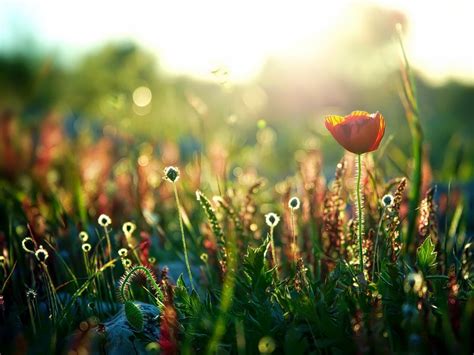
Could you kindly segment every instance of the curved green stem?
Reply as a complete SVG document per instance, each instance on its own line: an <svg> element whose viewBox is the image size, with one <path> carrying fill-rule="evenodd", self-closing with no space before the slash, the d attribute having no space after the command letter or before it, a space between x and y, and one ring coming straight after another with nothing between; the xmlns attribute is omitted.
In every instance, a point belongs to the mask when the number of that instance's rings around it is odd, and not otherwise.
<svg viewBox="0 0 474 355"><path fill-rule="evenodd" d="M360 272L363 276L364 272L363 254L362 243L362 239L364 219L363 212L363 204L361 188L362 163L361 154L358 154L357 157L356 173L357 183L356 189L357 201L357 229L359 252L359 262Z"/></svg>
<svg viewBox="0 0 474 355"><path fill-rule="evenodd" d="M186 241L184 231L183 223L181 213L181 208L178 194L176 185L174 182L173 185L178 214L180 229L182 240L184 253L185 261L190 281L191 287L193 289L194 289L194 285L190 266L188 257Z"/></svg>
<svg viewBox="0 0 474 355"><path fill-rule="evenodd" d="M160 297L163 299L163 294L159 286L156 282L154 278L149 269L143 266L139 265L134 267L126 274L121 283L120 290L120 294L123 301L127 301L126 289L129 285L131 281L130 279L139 271L143 272L146 276L147 279L158 295ZM162 305L161 300L157 299L159 304Z"/></svg>

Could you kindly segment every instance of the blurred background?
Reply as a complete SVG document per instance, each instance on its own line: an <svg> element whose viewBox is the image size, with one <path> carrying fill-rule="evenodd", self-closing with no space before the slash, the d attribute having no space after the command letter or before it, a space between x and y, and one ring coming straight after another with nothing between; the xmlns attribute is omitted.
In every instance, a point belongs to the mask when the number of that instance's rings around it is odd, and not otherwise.
<svg viewBox="0 0 474 355"><path fill-rule="evenodd" d="M400 79L400 50L395 34L395 24L402 23L408 57L416 75L421 118L425 135L427 169L435 181L469 183L474 175L474 47L469 44L474 25L471 19L474 9L473 1L429 2L376 0L372 1L210 1L91 1L71 2L28 0L0 0L0 155L0 170L3 177L18 183L26 175L45 176L46 183L57 181L59 166L82 164L84 181L119 168L115 162L136 155L140 167L148 164L147 155L157 156L162 164L190 162L202 153L219 169L235 177L250 168L275 181L293 173L304 151L319 149L323 151L325 172L331 175L343 152L327 133L323 123L325 114L347 114L353 110L381 111L388 122L381 166L388 176L407 175L411 139L399 97ZM108 160L112 151L114 162Z"/></svg>

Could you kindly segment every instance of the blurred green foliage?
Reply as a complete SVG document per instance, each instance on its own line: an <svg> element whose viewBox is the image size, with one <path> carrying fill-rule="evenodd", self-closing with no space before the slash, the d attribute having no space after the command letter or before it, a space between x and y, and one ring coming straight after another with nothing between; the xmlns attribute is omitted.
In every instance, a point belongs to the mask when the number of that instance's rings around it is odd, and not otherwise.
<svg viewBox="0 0 474 355"><path fill-rule="evenodd" d="M76 64L67 66L58 62L54 56L30 54L26 50L0 54L0 108L14 110L26 125L35 125L51 110L65 116L73 114L88 122L95 122L121 132L145 138L172 140L188 145L197 143L204 148L214 142L221 142L234 163L254 164L265 176L282 178L294 168L295 155L299 149L321 148L331 165L338 161L342 151L330 138L324 129L323 118L327 113L346 114L355 109L382 112L387 120L387 141L392 137L387 149L388 160L383 162L386 172L392 176L407 172L410 137L398 93L400 80L397 66L390 64L381 69L378 55L384 58L395 55L388 29L384 27L385 34L369 41L365 38L340 38L338 50L320 59L307 58L304 63L269 61L259 77L252 82L237 84L229 82L223 70L217 69L214 81L203 81L184 76L172 76L161 69L155 56L133 43L127 42L106 44L78 60ZM435 87L422 78L417 77L420 114L431 165L437 181L469 181L473 178L474 145L470 136L474 126L473 86L454 82ZM132 102L133 91L142 85L152 90L152 102L145 107L139 107ZM256 144L260 146L258 163L253 149L245 149ZM370 49L375 53L364 56ZM353 55L349 60L346 53Z"/></svg>

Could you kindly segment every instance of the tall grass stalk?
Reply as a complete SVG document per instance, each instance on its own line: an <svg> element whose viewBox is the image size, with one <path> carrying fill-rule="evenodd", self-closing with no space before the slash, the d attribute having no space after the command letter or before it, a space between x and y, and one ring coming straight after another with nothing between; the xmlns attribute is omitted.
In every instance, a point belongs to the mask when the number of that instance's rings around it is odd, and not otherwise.
<svg viewBox="0 0 474 355"><path fill-rule="evenodd" d="M185 260L186 265L190 281L191 288L194 289L194 284L190 265L188 257L188 254L186 242L184 231L183 222L181 212L181 206L177 189L177 187L175 182L173 182L173 187L175 198L178 214L178 216L182 241Z"/></svg>
<svg viewBox="0 0 474 355"><path fill-rule="evenodd" d="M410 256L415 252L414 237L416 230L416 223L418 212L418 205L420 198L422 178L423 135L422 128L420 123L418 105L416 93L416 87L404 46L402 36L402 26L398 23L396 27L400 47L402 55L402 66L401 70L402 82L402 88L400 91L400 97L404 107L412 139L412 148L413 164L410 182L411 186L409 194L408 223L408 227L403 247L404 253Z"/></svg>
<svg viewBox="0 0 474 355"><path fill-rule="evenodd" d="M378 272L379 270L379 260L380 256L379 249L379 238L381 231L387 207L383 207L377 229L376 238L375 240L374 251L372 270L372 276L371 278L373 282L375 275L376 268Z"/></svg>
<svg viewBox="0 0 474 355"><path fill-rule="evenodd" d="M228 312L232 304L235 289L236 279L237 259L238 251L234 233L230 233L228 238L226 238L228 254L227 257L228 266L223 285L220 307L220 312L215 324L214 330L208 345L206 353L209 354L215 354L218 350L218 345L226 330L226 321L228 316Z"/></svg>
<svg viewBox="0 0 474 355"><path fill-rule="evenodd" d="M36 294L33 290L29 290L27 293L27 300L28 310L34 335L36 336L37 331L36 328L37 308L38 310L37 303Z"/></svg>
<svg viewBox="0 0 474 355"><path fill-rule="evenodd" d="M291 224L292 236L292 243L293 255L293 259L296 267L297 259L297 245L296 234L295 217L294 210L292 209L290 209Z"/></svg>
<svg viewBox="0 0 474 355"><path fill-rule="evenodd" d="M53 281L49 272L47 266L44 262L40 262L40 266L43 271L43 281L44 283L48 301L50 306L51 317L53 324L57 324L59 317L60 311L62 310L62 306L58 298Z"/></svg>

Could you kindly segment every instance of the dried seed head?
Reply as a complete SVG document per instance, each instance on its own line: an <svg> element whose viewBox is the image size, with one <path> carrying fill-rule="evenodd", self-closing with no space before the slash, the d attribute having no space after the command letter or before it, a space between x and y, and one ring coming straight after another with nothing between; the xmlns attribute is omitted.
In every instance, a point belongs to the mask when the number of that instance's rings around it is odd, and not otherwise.
<svg viewBox="0 0 474 355"><path fill-rule="evenodd" d="M165 176L162 178L170 182L174 183L178 180L180 176L180 172L178 168L173 166L169 166L165 168L164 171Z"/></svg>
<svg viewBox="0 0 474 355"><path fill-rule="evenodd" d="M112 222L109 216L104 214L101 214L98 219L98 222L100 226L105 227L109 226Z"/></svg>
<svg viewBox="0 0 474 355"><path fill-rule="evenodd" d="M33 254L35 253L36 245L36 244L32 238L28 237L27 237L22 240L22 248L27 252Z"/></svg>
<svg viewBox="0 0 474 355"><path fill-rule="evenodd" d="M85 231L81 231L78 236L82 243L84 243L88 241L89 237L88 233Z"/></svg>
<svg viewBox="0 0 474 355"><path fill-rule="evenodd" d="M209 262L208 261L208 254L204 253L203 252L200 256L200 259L205 263Z"/></svg>
<svg viewBox="0 0 474 355"><path fill-rule="evenodd" d="M118 255L122 258L126 257L128 254L128 250L126 248L122 248L118 250Z"/></svg>
<svg viewBox="0 0 474 355"><path fill-rule="evenodd" d="M92 249L91 244L87 243L85 243L82 245L82 249L84 253L88 253L91 249L91 247Z"/></svg>
<svg viewBox="0 0 474 355"><path fill-rule="evenodd" d="M418 231L421 237L425 237L430 236L434 244L437 244L438 238L438 227L437 210L437 206L434 200L435 188L433 187L426 192L425 198L421 201L419 209L419 220Z"/></svg>
<svg viewBox="0 0 474 355"><path fill-rule="evenodd" d="M272 212L266 214L265 217L266 224L270 227L273 228L279 223L280 219L280 217L276 214Z"/></svg>
<svg viewBox="0 0 474 355"><path fill-rule="evenodd" d="M37 297L37 293L36 291L32 289L28 289L28 291L26 293L27 298L31 299L35 299Z"/></svg>
<svg viewBox="0 0 474 355"><path fill-rule="evenodd" d="M423 284L423 278L421 274L419 273L414 273L412 272L406 277L404 285L404 289L406 293L412 292L416 294L420 292L422 290Z"/></svg>
<svg viewBox="0 0 474 355"><path fill-rule="evenodd" d="M125 222L122 226L122 230L127 238L131 236L132 234L136 229L136 225L132 222Z"/></svg>
<svg viewBox="0 0 474 355"><path fill-rule="evenodd" d="M298 197L293 197L289 200L288 205L291 210L296 210L300 208L300 201Z"/></svg>
<svg viewBox="0 0 474 355"><path fill-rule="evenodd" d="M38 261L43 262L47 261L46 260L49 256L48 252L44 249L42 245L41 244L37 250L36 249L35 255Z"/></svg>
<svg viewBox="0 0 474 355"><path fill-rule="evenodd" d="M386 208L392 206L394 202L394 198L393 195L389 194L387 194L383 196L381 201L384 208Z"/></svg>

